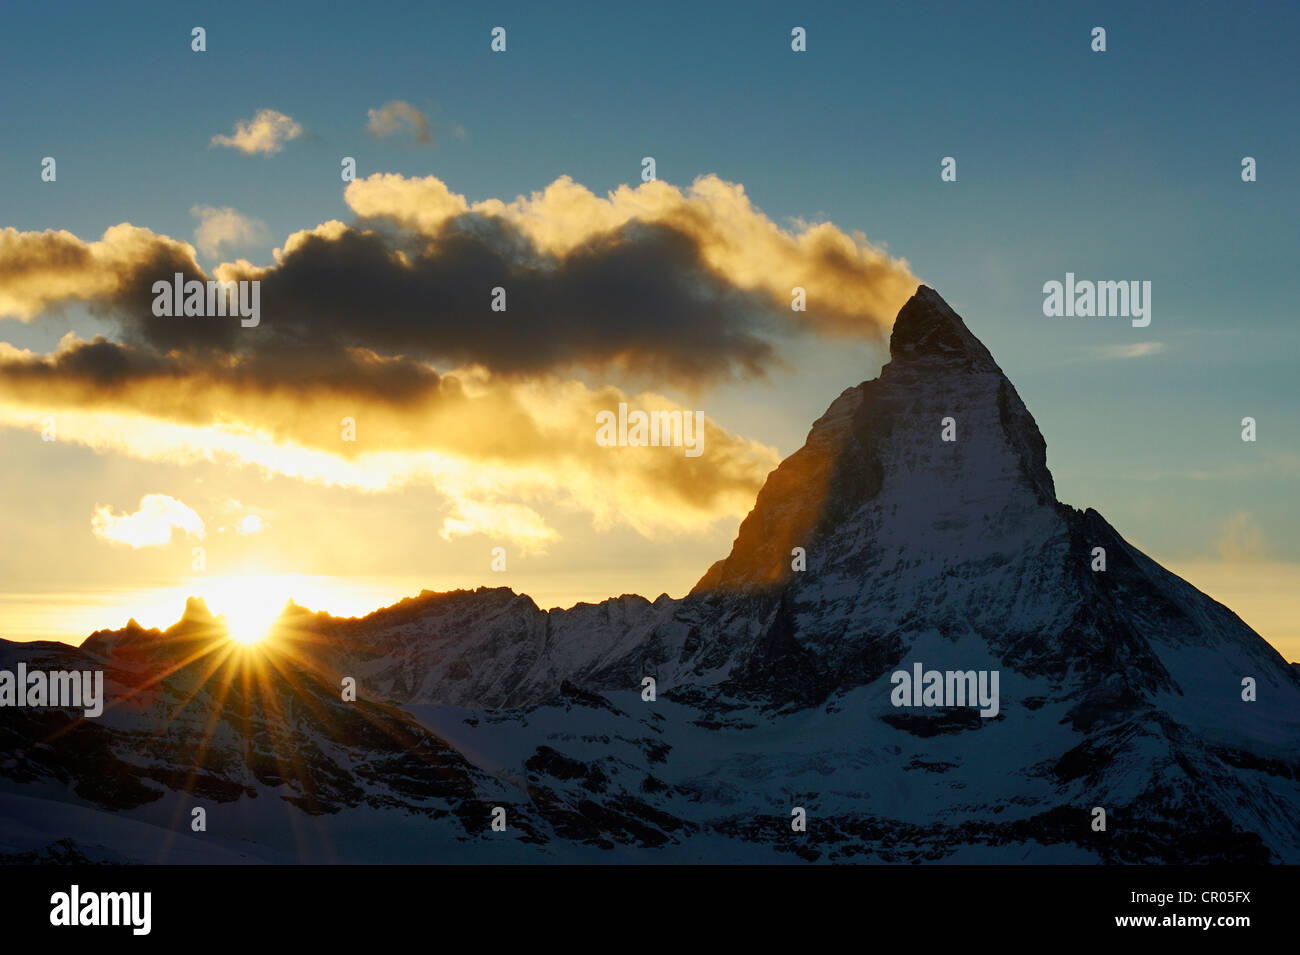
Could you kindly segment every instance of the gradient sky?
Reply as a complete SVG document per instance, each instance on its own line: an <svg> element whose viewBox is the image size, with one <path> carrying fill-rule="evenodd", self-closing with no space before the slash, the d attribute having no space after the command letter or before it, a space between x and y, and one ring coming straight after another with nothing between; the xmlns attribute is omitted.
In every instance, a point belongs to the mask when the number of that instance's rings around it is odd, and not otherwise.
<svg viewBox="0 0 1300 955"><path fill-rule="evenodd" d="M472 201L532 194L565 175L598 195L640 182L642 156L656 157L658 178L683 189L707 173L735 184L782 229L825 220L886 250L943 295L991 350L1043 430L1060 500L1097 509L1130 541L1236 611L1291 659L1300 659L1300 553L1297 286L1297 7L1293 4L897 4L881 9L831 4L664 4L615 11L555 3L452 10L419 3L335 6L254 4L10 7L0 45L0 228L66 230L89 242L123 221L193 244L196 206L229 207L266 225L263 237L197 259L206 270L237 257L265 266L289 234L334 219L353 221L338 174L341 156L356 156L359 175L433 176ZM531 502L558 535L542 553L513 554L506 574L489 571L490 533L440 538L449 503L436 486L365 494L216 463L184 466L92 450L0 422L0 636L80 641L92 627L120 626L132 612L148 625L166 625L194 584L187 537L137 551L94 536L94 511L135 512L145 494L167 494L204 515L212 590L234 603L240 574L300 574L292 593L261 592L353 614L423 588L509 584L549 607L626 592L682 594L731 544L741 514L647 534L555 502ZM803 336L784 349L785 366L754 379L696 388L579 370L575 381L657 391L782 457L799 447L812 422L841 390L876 375L887 354L878 343ZM1081 278L1150 280L1153 322L1044 318L1041 287L1071 271ZM0 318L0 343L50 353L65 334L112 334L83 304L72 304L27 322ZM263 108L290 115L305 131L270 157L209 145ZM433 143L368 135L366 111L404 100L429 118ZM234 523L247 511L265 519L261 534L238 535ZM808 52L790 52L790 27L807 28ZM58 182L40 182L41 157L58 159ZM958 182L940 182L941 157L957 158ZM190 27L206 27L208 52L190 51ZM491 53L489 30L507 28L508 52ZM1091 27L1106 27L1108 52L1090 52ZM1258 182L1241 182L1241 157L1257 158ZM1240 419L1257 418L1258 442L1241 442Z"/></svg>

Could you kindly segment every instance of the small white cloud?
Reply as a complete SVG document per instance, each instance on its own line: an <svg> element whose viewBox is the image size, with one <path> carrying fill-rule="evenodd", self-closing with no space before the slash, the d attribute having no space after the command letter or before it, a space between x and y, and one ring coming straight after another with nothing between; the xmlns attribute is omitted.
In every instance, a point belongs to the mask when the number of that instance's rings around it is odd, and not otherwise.
<svg viewBox="0 0 1300 955"><path fill-rule="evenodd" d="M267 228L262 221L244 215L229 207L219 208L195 204L189 211L201 221L194 233L196 247L207 256L217 257L222 247L240 247L265 241L268 236Z"/></svg>
<svg viewBox="0 0 1300 955"><path fill-rule="evenodd" d="M428 144L433 142L429 124L424 114L412 105L404 101L397 100L386 103L381 108L368 110L368 122L366 128L374 137L383 139L408 130L418 142Z"/></svg>
<svg viewBox="0 0 1300 955"><path fill-rule="evenodd" d="M236 528L239 534L243 536L247 536L259 533L264 529L264 523L261 517L255 514L247 514L238 521Z"/></svg>
<svg viewBox="0 0 1300 955"><path fill-rule="evenodd" d="M1097 346L1091 349L1094 355L1103 359L1130 359L1150 356L1166 351L1166 345L1162 342L1137 342L1128 344L1101 346Z"/></svg>
<svg viewBox="0 0 1300 955"><path fill-rule="evenodd" d="M297 138L303 131L303 127L287 115L272 109L260 109L251 120L237 121L233 136L216 135L212 137L211 144L231 147L247 154L263 153L269 155L277 153L283 149L285 142Z"/></svg>
<svg viewBox="0 0 1300 955"><path fill-rule="evenodd" d="M96 507L92 520L92 530L95 536L107 541L126 544L134 549L166 545L171 539L173 530L177 528L200 539L204 537L204 523L196 512L179 500L163 494L149 494L142 497L137 512L114 515L111 506Z"/></svg>

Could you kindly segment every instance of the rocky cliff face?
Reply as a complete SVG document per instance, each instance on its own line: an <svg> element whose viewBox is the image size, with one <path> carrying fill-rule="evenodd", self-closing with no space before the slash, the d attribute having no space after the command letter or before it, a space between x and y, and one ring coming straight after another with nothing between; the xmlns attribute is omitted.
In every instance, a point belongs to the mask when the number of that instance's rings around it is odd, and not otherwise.
<svg viewBox="0 0 1300 955"><path fill-rule="evenodd" d="M1300 679L1272 648L1233 614L1132 548L1100 515L1057 502L1038 426L987 350L934 290L922 287L899 313L882 375L843 392L813 426L806 443L771 474L731 548L684 599L626 597L549 613L505 588L421 595L356 621L292 610L282 619L281 657L261 691L212 654L214 622L196 605L173 630L100 632L79 649L4 644L3 660L37 653L109 667L116 694L132 700L89 728L66 715L0 709L7 760L0 764L0 832L40 833L10 842L12 852L39 853L108 813L170 840L180 808L201 799L227 808L235 836L182 839L187 853L250 852L265 858L318 858L319 844L289 841L264 815L282 804L312 816L339 857L372 860L643 857L721 861L781 859L1012 861L1300 861ZM895 707L891 673L921 663L925 669L999 671L1001 705L993 718L962 707ZM508 808L508 833L489 832L488 808ZM357 679L360 703L339 701L341 677ZM808 833L789 830L792 806L808 810ZM32 826L33 799L62 823ZM655 703L640 696L644 676L658 681ZM1095 807L1107 809L1108 830L1091 828ZM1242 679L1255 680L1256 701L1242 700ZM122 837L103 851L130 855Z"/></svg>

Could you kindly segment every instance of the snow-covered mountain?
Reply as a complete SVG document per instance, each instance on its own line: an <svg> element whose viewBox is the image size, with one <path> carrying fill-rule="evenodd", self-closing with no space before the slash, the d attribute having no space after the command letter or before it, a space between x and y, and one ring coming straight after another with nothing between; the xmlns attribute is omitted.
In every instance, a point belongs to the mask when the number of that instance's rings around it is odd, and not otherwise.
<svg viewBox="0 0 1300 955"><path fill-rule="evenodd" d="M238 653L221 660L218 624L196 600L171 630L98 632L80 647L0 642L0 667L105 668L111 706L99 720L77 720L74 711L0 709L0 857L143 860L588 861L1300 861L1300 677L1237 616L1135 550L1099 514L1057 502L1043 435L990 354L935 291L922 286L898 315L881 377L844 391L813 426L806 443L771 473L732 548L682 600L628 596L551 612L504 588L421 595L352 621L290 608L266 668L251 669ZM998 672L998 713L984 717L972 706L895 706L893 672L923 670ZM341 700L342 678L357 680L358 702ZM194 807L207 810L207 832L190 830ZM493 807L505 809L506 830L491 829ZM791 830L794 809L806 811L807 831ZM657 699L643 700L643 678L655 678Z"/></svg>

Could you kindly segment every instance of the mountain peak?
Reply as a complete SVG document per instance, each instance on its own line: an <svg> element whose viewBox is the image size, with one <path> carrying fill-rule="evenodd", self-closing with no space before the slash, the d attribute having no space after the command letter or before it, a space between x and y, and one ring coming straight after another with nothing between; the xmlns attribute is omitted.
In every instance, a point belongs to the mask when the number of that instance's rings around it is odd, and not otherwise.
<svg viewBox="0 0 1300 955"><path fill-rule="evenodd" d="M692 592L752 590L786 585L797 574L792 555L798 547L825 572L832 563L850 563L895 541L894 559L917 548L917 526L971 528L971 539L945 543L973 554L981 551L993 528L1014 525L1026 512L1055 506L1054 482L1046 466L1046 445L1030 413L989 352L935 290L921 285L897 315L891 340L891 361L876 379L845 390L814 425L804 445L773 470L741 527L730 555L712 566Z"/></svg>
<svg viewBox="0 0 1300 955"><path fill-rule="evenodd" d="M890 341L891 362L898 363L933 360L955 361L986 369L997 368L988 350L968 329L961 318L934 289L922 284L900 311L896 319Z"/></svg>
<svg viewBox="0 0 1300 955"><path fill-rule="evenodd" d="M188 596L186 602L185 608L181 618L181 622L209 624L216 620L203 598L196 596Z"/></svg>

